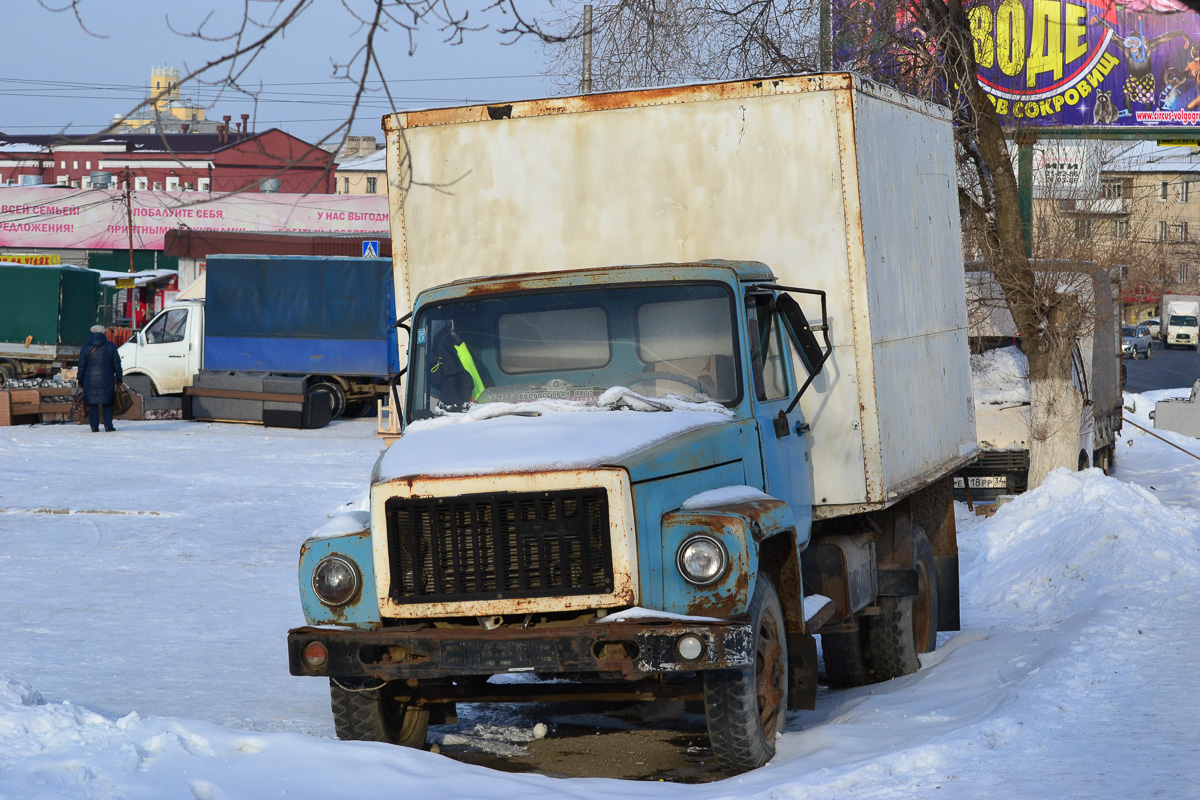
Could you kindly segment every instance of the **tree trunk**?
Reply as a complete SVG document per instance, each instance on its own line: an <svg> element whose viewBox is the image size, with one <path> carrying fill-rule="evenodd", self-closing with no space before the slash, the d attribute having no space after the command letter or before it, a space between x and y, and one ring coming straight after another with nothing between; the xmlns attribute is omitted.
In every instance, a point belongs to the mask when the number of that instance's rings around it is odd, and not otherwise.
<svg viewBox="0 0 1200 800"><path fill-rule="evenodd" d="M1030 464L1028 482L1030 489L1038 486L1050 471L1060 467L1074 468L1078 465L1080 421L1083 409L1082 398L1072 379L1071 348L1067 346L1029 353L1031 396L1030 419Z"/></svg>

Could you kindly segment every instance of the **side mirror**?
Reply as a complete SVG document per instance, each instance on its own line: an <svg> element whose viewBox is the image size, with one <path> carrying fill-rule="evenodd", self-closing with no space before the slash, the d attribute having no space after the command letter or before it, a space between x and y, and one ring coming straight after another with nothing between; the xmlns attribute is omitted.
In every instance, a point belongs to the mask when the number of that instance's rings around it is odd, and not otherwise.
<svg viewBox="0 0 1200 800"><path fill-rule="evenodd" d="M780 294L776 299L776 305L782 314L790 330L791 337L809 375L814 376L820 373L829 353L823 351L799 304L790 295Z"/></svg>

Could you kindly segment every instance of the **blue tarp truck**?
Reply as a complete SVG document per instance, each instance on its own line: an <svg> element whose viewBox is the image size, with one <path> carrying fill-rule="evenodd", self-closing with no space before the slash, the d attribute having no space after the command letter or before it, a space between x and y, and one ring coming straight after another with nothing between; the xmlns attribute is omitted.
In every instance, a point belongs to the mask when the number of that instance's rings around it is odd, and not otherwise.
<svg viewBox="0 0 1200 800"><path fill-rule="evenodd" d="M391 260L339 257L230 255L210 257L207 262L205 300L176 303L159 314L120 350L126 374L146 374L159 394L175 394L195 385L195 397L214 392L266 393L256 382L262 374L299 379L298 390L327 394L332 418L360 415L385 391L388 377L398 372ZM249 406L230 404L227 412L242 420ZM246 398L225 397L221 400L255 402Z"/></svg>
<svg viewBox="0 0 1200 800"><path fill-rule="evenodd" d="M636 702L659 698L702 703L715 759L726 772L752 769L772 758L788 710L815 707L820 639L826 682L844 687L913 673L941 631L958 628L958 565L951 477L977 455L952 127L947 111L851 74L795 76L396 114L385 117L390 164L405 164L416 180L389 180L398 305L413 314L399 340L408 355L401 437L376 461L368 509L336 516L302 546L298 583L307 625L288 632L291 673L327 679L337 736L423 746L428 724L453 718L456 703L580 699Z"/></svg>

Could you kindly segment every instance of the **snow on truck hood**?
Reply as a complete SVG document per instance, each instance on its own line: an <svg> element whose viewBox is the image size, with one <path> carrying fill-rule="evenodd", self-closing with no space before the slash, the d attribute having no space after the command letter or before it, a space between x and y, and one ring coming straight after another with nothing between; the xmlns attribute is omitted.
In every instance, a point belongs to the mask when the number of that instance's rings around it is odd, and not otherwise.
<svg viewBox="0 0 1200 800"><path fill-rule="evenodd" d="M731 422L732 412L717 403L694 403L669 399L647 399L633 392L608 390L594 406L578 402L549 400L518 404L490 403L473 407L465 413L449 414L409 425L399 440L386 450L377 463L372 483L420 475L440 477L591 468L609 465L676 436L699 428ZM652 406L663 410L633 410Z"/></svg>

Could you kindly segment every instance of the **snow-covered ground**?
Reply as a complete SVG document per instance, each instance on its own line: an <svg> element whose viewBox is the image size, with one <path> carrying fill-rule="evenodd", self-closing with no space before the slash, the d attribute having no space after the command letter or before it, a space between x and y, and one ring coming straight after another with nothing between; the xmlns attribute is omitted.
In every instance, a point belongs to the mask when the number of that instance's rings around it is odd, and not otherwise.
<svg viewBox="0 0 1200 800"><path fill-rule="evenodd" d="M0 798L266 798L415 797L526 798L620 796L631 798L1061 798L1200 797L1200 726L1196 722L1200 652L1200 462L1127 426L1114 475L1061 472L986 520L959 509L964 631L940 636L941 646L915 675L868 688L821 692L818 711L792 714L774 761L753 773L705 785L576 780L492 772L438 755L375 744L333 741L326 685L288 675L284 632L302 621L295 582L299 543L334 511L361 498L379 445L368 419L305 432L179 422L123 423L114 435L66 426L0 428ZM1131 417L1147 426L1153 399L1183 391L1126 397ZM534 737L530 711L511 719L507 741L517 746ZM1165 432L1164 436L1200 454L1200 442Z"/></svg>

